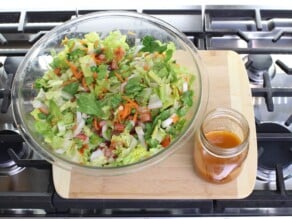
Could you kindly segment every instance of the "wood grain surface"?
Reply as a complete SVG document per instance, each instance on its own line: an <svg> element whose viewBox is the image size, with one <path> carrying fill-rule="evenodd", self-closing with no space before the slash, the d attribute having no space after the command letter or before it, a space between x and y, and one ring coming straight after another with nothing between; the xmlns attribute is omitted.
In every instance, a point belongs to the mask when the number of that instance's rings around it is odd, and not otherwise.
<svg viewBox="0 0 292 219"><path fill-rule="evenodd" d="M85 175L72 171L70 172L53 165L53 178L55 187L58 194L64 198L82 198L109 199L237 199L247 197L252 191L255 183L257 166L257 146L254 117L251 92L246 71L239 55L231 51L199 51L209 75L209 100L207 108L207 112L216 107L231 107L243 113L249 122L250 130L250 146L248 156L240 174L236 179L226 184L221 185L209 183L199 178L194 171L193 166L193 158L192 153L193 149L194 139L192 138L183 146L173 154L161 162L149 168L133 173L117 176L111 176L101 177Z"/></svg>

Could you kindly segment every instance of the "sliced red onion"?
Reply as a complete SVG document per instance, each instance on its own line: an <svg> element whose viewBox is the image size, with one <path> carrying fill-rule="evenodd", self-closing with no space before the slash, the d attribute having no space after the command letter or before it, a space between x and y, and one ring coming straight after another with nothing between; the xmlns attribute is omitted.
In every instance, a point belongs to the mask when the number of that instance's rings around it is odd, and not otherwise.
<svg viewBox="0 0 292 219"><path fill-rule="evenodd" d="M102 156L104 156L104 154L102 150L99 149L95 151L91 154L90 159L92 161Z"/></svg>
<svg viewBox="0 0 292 219"><path fill-rule="evenodd" d="M102 127L107 124L107 121L101 121L100 120L99 125Z"/></svg>
<svg viewBox="0 0 292 219"><path fill-rule="evenodd" d="M161 123L163 124L161 124L163 128L166 128L170 126L173 122L172 118L170 117L168 118Z"/></svg>
<svg viewBox="0 0 292 219"><path fill-rule="evenodd" d="M127 83L127 81L125 81L121 84L120 88L120 92L123 92L125 87Z"/></svg>
<svg viewBox="0 0 292 219"><path fill-rule="evenodd" d="M139 121L138 124L138 126L142 127L143 130L145 128L145 124L143 122Z"/></svg>
<svg viewBox="0 0 292 219"><path fill-rule="evenodd" d="M150 109L154 109L161 108L163 105L162 101L160 100L157 94L154 94L150 96L148 107Z"/></svg>
<svg viewBox="0 0 292 219"><path fill-rule="evenodd" d="M82 116L81 112L77 111L76 114L76 122L77 124L80 123L81 119L82 121Z"/></svg>
<svg viewBox="0 0 292 219"><path fill-rule="evenodd" d="M108 125L106 124L102 126L102 137L107 140L110 140L106 133L107 129L108 129Z"/></svg>
<svg viewBox="0 0 292 219"><path fill-rule="evenodd" d="M185 92L188 90L188 84L189 83L185 82L184 81L182 91Z"/></svg>
<svg viewBox="0 0 292 219"><path fill-rule="evenodd" d="M144 113L149 112L149 109L147 107L143 107L139 106L137 110L139 111L137 112Z"/></svg>
<svg viewBox="0 0 292 219"><path fill-rule="evenodd" d="M136 129L135 130L137 134L139 140L142 146L146 147L146 145L144 137L144 132L142 128L143 127L138 126L134 128Z"/></svg>
<svg viewBox="0 0 292 219"><path fill-rule="evenodd" d="M167 128L172 124L174 119L174 118L178 115L174 114L172 115L161 123L161 125L163 128Z"/></svg>
<svg viewBox="0 0 292 219"><path fill-rule="evenodd" d="M74 131L73 135L74 135L75 138L82 130L85 124L85 122L82 118L82 116L80 120L79 123L77 118L77 124L78 124L75 130Z"/></svg>

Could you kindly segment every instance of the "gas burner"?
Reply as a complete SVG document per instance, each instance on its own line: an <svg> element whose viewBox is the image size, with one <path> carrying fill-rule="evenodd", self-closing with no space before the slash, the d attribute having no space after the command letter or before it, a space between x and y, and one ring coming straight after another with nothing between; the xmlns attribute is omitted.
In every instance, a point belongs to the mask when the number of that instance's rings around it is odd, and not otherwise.
<svg viewBox="0 0 292 219"><path fill-rule="evenodd" d="M257 175L258 179L266 181L276 181L276 173L275 169L277 164L283 166L283 176L285 180L292 177L291 173L292 163L292 153L291 142L271 141L267 141L261 142L261 140L258 144L259 157L258 158L258 166ZM291 133L288 129L281 125L276 123L264 123L257 125L257 133Z"/></svg>
<svg viewBox="0 0 292 219"><path fill-rule="evenodd" d="M14 175L20 172L24 169L24 167L20 167L16 165L15 161L11 158L9 154L8 149L12 149L18 157L22 159L26 159L31 158L32 154L32 151L23 143L23 139L22 138L17 132L9 130L3 130L5 131L0 131L0 176L5 176Z"/></svg>
<svg viewBox="0 0 292 219"><path fill-rule="evenodd" d="M23 59L23 57L21 56L10 56L12 57L7 57L5 60L4 65L4 69L7 75L8 74L13 74L13 75L15 74L17 69L19 65Z"/></svg>
<svg viewBox="0 0 292 219"><path fill-rule="evenodd" d="M263 74L267 72L270 76L272 78L275 76L276 70L275 66L272 59L271 55L259 54L249 54L243 58L244 63L245 61L245 66L247 70L248 75L251 82L255 84L263 84L264 79L263 78Z"/></svg>

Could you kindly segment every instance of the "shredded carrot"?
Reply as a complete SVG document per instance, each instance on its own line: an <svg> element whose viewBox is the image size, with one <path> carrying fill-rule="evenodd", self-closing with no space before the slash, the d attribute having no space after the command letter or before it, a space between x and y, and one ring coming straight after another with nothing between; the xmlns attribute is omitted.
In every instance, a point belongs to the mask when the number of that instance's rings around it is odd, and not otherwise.
<svg viewBox="0 0 292 219"><path fill-rule="evenodd" d="M125 96L122 96L123 99L127 101L133 106L135 106L133 107L137 109L138 108L138 104L136 102Z"/></svg>
<svg viewBox="0 0 292 219"><path fill-rule="evenodd" d="M144 65L143 68L145 71L149 71L150 69L151 68L147 65Z"/></svg>
<svg viewBox="0 0 292 219"><path fill-rule="evenodd" d="M89 89L88 86L84 77L82 79L82 86L85 90L86 91L90 90Z"/></svg>
<svg viewBox="0 0 292 219"><path fill-rule="evenodd" d="M172 119L173 124L174 123L178 122L179 118L180 117L176 114L175 114L171 117Z"/></svg>
<svg viewBox="0 0 292 219"><path fill-rule="evenodd" d="M133 117L133 122L136 123L137 122L137 118L138 116L137 112L136 112Z"/></svg>
<svg viewBox="0 0 292 219"><path fill-rule="evenodd" d="M120 74L116 73L115 74L119 81L124 82L124 80Z"/></svg>
<svg viewBox="0 0 292 219"><path fill-rule="evenodd" d="M98 76L96 72L93 73L93 78L96 80Z"/></svg>
<svg viewBox="0 0 292 219"><path fill-rule="evenodd" d="M65 86L71 83L76 82L76 79L72 79L70 80L64 81L62 85Z"/></svg>
<svg viewBox="0 0 292 219"><path fill-rule="evenodd" d="M123 108L123 110L119 111L119 117L120 121L124 120L130 115L131 111L131 107L127 104L125 104Z"/></svg>
<svg viewBox="0 0 292 219"><path fill-rule="evenodd" d="M77 65L76 67L73 63L72 63L67 60L66 59L66 62L69 66L71 71L72 71L73 74L76 79L81 79L83 75L82 72L78 71Z"/></svg>
<svg viewBox="0 0 292 219"><path fill-rule="evenodd" d="M94 118L93 123L95 130L98 131L100 130L100 124L99 126L98 122L96 118Z"/></svg>
<svg viewBox="0 0 292 219"><path fill-rule="evenodd" d="M114 51L115 58L118 62L119 61L124 57L125 53L124 49L120 47L116 48Z"/></svg>

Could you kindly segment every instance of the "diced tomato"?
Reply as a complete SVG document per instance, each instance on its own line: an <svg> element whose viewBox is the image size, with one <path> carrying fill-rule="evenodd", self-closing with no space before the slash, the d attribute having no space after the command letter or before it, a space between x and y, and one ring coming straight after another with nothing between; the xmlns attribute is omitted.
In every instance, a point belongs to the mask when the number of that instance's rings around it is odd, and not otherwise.
<svg viewBox="0 0 292 219"><path fill-rule="evenodd" d="M118 62L119 61L124 57L125 53L124 49L120 47L117 48L117 50L116 48L114 52L115 58Z"/></svg>
<svg viewBox="0 0 292 219"><path fill-rule="evenodd" d="M56 68L55 67L54 72L57 76L61 76L61 69L60 68Z"/></svg>
<svg viewBox="0 0 292 219"><path fill-rule="evenodd" d="M109 149L111 150L115 150L117 146L117 143L113 141L110 143L110 145Z"/></svg>
<svg viewBox="0 0 292 219"><path fill-rule="evenodd" d="M99 55L95 55L95 61L97 64L101 64L105 61L105 57L106 58L104 54L97 54Z"/></svg>
<svg viewBox="0 0 292 219"><path fill-rule="evenodd" d="M87 137L84 133L80 133L75 137L78 138L83 141L84 141L88 138Z"/></svg>
<svg viewBox="0 0 292 219"><path fill-rule="evenodd" d="M88 144L84 144L83 143L82 148L79 149L79 152L82 154L85 152L83 151L89 148Z"/></svg>
<svg viewBox="0 0 292 219"><path fill-rule="evenodd" d="M163 147L167 147L170 143L170 136L168 135L162 140L161 144Z"/></svg>
<svg viewBox="0 0 292 219"><path fill-rule="evenodd" d="M151 121L151 115L150 111L146 111L148 112L144 112L139 114L139 118L141 122L147 122Z"/></svg>
<svg viewBox="0 0 292 219"><path fill-rule="evenodd" d="M115 123L114 126L114 130L118 132L123 132L125 128L124 124L119 123Z"/></svg>

